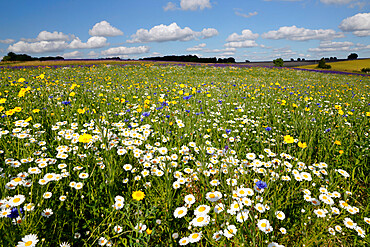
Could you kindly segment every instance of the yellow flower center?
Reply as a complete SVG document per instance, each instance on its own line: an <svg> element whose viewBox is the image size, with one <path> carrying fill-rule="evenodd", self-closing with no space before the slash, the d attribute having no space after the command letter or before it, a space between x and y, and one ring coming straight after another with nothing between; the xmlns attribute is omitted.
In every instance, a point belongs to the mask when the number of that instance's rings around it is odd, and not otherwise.
<svg viewBox="0 0 370 247"><path fill-rule="evenodd" d="M185 211L181 210L177 213L180 215L184 213L183 212Z"/></svg>
<svg viewBox="0 0 370 247"><path fill-rule="evenodd" d="M31 246L32 245L32 241L27 241L25 244L25 246Z"/></svg>
<svg viewBox="0 0 370 247"><path fill-rule="evenodd" d="M200 217L196 220L199 222L202 222L204 219L204 217Z"/></svg>
<svg viewBox="0 0 370 247"><path fill-rule="evenodd" d="M214 194L210 194L209 198L210 197L211 198L215 198L215 195Z"/></svg>
<svg viewBox="0 0 370 247"><path fill-rule="evenodd" d="M16 198L12 201L15 203L18 203L20 200L20 198Z"/></svg>
<svg viewBox="0 0 370 247"><path fill-rule="evenodd" d="M199 234L197 233L196 233L192 235L193 240L194 239L198 238Z"/></svg>
<svg viewBox="0 0 370 247"><path fill-rule="evenodd" d="M199 212L201 212L205 211L206 208L203 206L199 208Z"/></svg>
<svg viewBox="0 0 370 247"><path fill-rule="evenodd" d="M22 178L18 177L16 178L12 181L18 182L22 181Z"/></svg>
<svg viewBox="0 0 370 247"><path fill-rule="evenodd" d="M266 223L262 223L261 226L261 227L265 228L267 226Z"/></svg>

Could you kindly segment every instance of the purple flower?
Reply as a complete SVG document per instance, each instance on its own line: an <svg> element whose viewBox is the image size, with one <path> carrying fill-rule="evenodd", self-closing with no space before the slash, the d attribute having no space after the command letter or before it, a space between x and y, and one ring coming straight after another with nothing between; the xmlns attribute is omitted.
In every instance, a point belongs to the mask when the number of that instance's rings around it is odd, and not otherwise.
<svg viewBox="0 0 370 247"><path fill-rule="evenodd" d="M142 116L147 117L150 115L150 112L144 112L142 115Z"/></svg>
<svg viewBox="0 0 370 247"><path fill-rule="evenodd" d="M270 127L266 127L265 130L267 131L271 131L273 129Z"/></svg>

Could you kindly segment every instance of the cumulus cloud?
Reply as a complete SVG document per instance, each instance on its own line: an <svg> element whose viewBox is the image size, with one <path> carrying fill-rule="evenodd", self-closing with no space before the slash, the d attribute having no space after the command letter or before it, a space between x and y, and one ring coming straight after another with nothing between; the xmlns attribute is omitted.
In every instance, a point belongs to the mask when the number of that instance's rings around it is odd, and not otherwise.
<svg viewBox="0 0 370 247"><path fill-rule="evenodd" d="M181 0L180 5L181 9L184 10L189 10L194 11L198 9L202 10L206 8L210 8L212 7L210 1L211 0Z"/></svg>
<svg viewBox="0 0 370 247"><path fill-rule="evenodd" d="M370 45L357 44L355 45L354 43L347 41L343 42L339 42L323 41L322 43L321 41L319 47L315 48L309 48L308 51L321 54L329 52L334 52L345 51L350 52L370 49Z"/></svg>
<svg viewBox="0 0 370 247"><path fill-rule="evenodd" d="M96 36L92 36L94 37L89 38L86 43L83 43L78 37L73 40L69 45L68 48L75 49L87 49L100 48L105 46L109 44L105 42L108 40L104 37Z"/></svg>
<svg viewBox="0 0 370 247"><path fill-rule="evenodd" d="M164 11L170 11L178 9L176 6L177 5L172 2L168 2L166 6L163 7Z"/></svg>
<svg viewBox="0 0 370 247"><path fill-rule="evenodd" d="M117 55L124 55L135 54L139 54L148 53L150 49L148 46L130 47L126 47L120 46L122 47L118 47L110 48L101 52L101 54L106 56Z"/></svg>
<svg viewBox="0 0 370 247"><path fill-rule="evenodd" d="M187 48L186 51L199 51L204 50L202 49L207 46L206 45L205 43L201 43L201 44L194 46L190 48Z"/></svg>
<svg viewBox="0 0 370 247"><path fill-rule="evenodd" d="M237 41L229 42L224 45L225 47L236 48L248 48L260 46L253 40L246 40L244 41Z"/></svg>
<svg viewBox="0 0 370 247"><path fill-rule="evenodd" d="M339 26L339 27L342 31L349 32L353 32L354 35L362 37L366 36L370 36L370 13L360 13L350 17L349 17L343 20Z"/></svg>
<svg viewBox="0 0 370 247"><path fill-rule="evenodd" d="M92 29L89 29L89 34L92 36L96 36L111 37L123 35L123 32L120 30L112 26L111 25L111 24L106 21L102 21L100 22L95 24Z"/></svg>
<svg viewBox="0 0 370 247"><path fill-rule="evenodd" d="M203 39L210 38L214 36L217 36L219 34L217 30L213 28L205 28L201 31L200 35L201 35Z"/></svg>
<svg viewBox="0 0 370 247"><path fill-rule="evenodd" d="M262 38L269 39L286 39L295 41L299 41L314 40L314 39L321 40L329 40L337 38L341 38L345 36L343 33L339 33L331 29L322 29L314 30L303 28L299 28L295 26L283 26L285 27L281 27L276 31L271 31L261 34Z"/></svg>
<svg viewBox="0 0 370 247"><path fill-rule="evenodd" d="M13 39L7 39L3 40L0 40L0 43L6 44L10 44L15 42L15 40Z"/></svg>
<svg viewBox="0 0 370 247"><path fill-rule="evenodd" d="M31 43L23 41L19 41L19 42L9 46L7 50L12 52L19 53L40 53L51 52L62 51L68 47L68 43L64 41L40 41Z"/></svg>
<svg viewBox="0 0 370 247"><path fill-rule="evenodd" d="M167 26L163 24L154 27L149 30L145 29L141 29L137 30L136 34L132 35L131 40L127 40L128 43L142 43L155 42L178 41L187 41L195 39L197 37L208 38L214 36L218 34L218 30L211 28L206 28L199 32L194 31L188 27L183 28L183 29L179 27L175 22Z"/></svg>
<svg viewBox="0 0 370 247"><path fill-rule="evenodd" d="M335 4L342 5L347 4L356 0L320 0L322 3L327 4Z"/></svg>
<svg viewBox="0 0 370 247"><path fill-rule="evenodd" d="M242 29L242 33L243 34L239 35L236 33L231 34L226 40L228 42L236 42L248 40L254 40L258 38L259 36L259 34L254 34L251 30L247 29L243 30Z"/></svg>
<svg viewBox="0 0 370 247"><path fill-rule="evenodd" d="M245 18L249 18L258 14L258 12L254 11L256 12L251 12L247 14L245 14L241 12L243 10L241 9L235 9L235 15L240 16Z"/></svg>
<svg viewBox="0 0 370 247"><path fill-rule="evenodd" d="M226 53L230 53L235 54L233 53L237 50L235 48L229 47L231 48L219 49L204 49L203 52L210 53L221 53L225 54Z"/></svg>
<svg viewBox="0 0 370 247"><path fill-rule="evenodd" d="M61 56L64 58L82 58L84 55L84 53L79 51L72 51L74 52L65 53Z"/></svg>
<svg viewBox="0 0 370 247"><path fill-rule="evenodd" d="M56 32L58 31L51 32L45 31L41 31L35 39L25 39L23 38L20 40L28 42L48 41L67 41L74 38L74 36L65 34L62 32Z"/></svg>

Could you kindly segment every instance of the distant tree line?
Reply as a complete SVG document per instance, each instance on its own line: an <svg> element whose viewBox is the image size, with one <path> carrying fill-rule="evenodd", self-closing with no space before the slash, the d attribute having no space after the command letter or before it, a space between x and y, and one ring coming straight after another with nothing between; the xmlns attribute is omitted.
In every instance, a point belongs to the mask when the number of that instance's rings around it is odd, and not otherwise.
<svg viewBox="0 0 370 247"><path fill-rule="evenodd" d="M188 62L207 63L235 63L235 59L233 57L225 58L219 58L217 59L216 57L206 58L199 57L195 55L183 55L179 56L173 55L169 55L171 56L155 57L150 57L139 59L142 60L162 61L169 61L184 62Z"/></svg>
<svg viewBox="0 0 370 247"><path fill-rule="evenodd" d="M15 54L14 52L10 52L5 56L3 57L2 61L40 61L58 60L64 60L64 58L60 56L52 57L51 56L45 57L36 58L38 57L32 57L26 54Z"/></svg>

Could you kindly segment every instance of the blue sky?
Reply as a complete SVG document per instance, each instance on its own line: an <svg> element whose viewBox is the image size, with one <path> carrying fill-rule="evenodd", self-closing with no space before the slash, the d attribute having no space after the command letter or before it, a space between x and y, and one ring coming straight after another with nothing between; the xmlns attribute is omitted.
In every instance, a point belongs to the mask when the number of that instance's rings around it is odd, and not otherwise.
<svg viewBox="0 0 370 247"><path fill-rule="evenodd" d="M317 59L324 57L346 58L350 53L356 52L361 57L370 57L370 3L366 0L155 0L32 0L4 1L0 2L1 13L0 18L0 58L9 52L24 53L34 56L55 56L60 55L66 58L91 58L106 57L137 58L153 56L194 54L203 57L233 57L238 61L261 61L270 60L280 57L284 59L296 58Z"/></svg>

